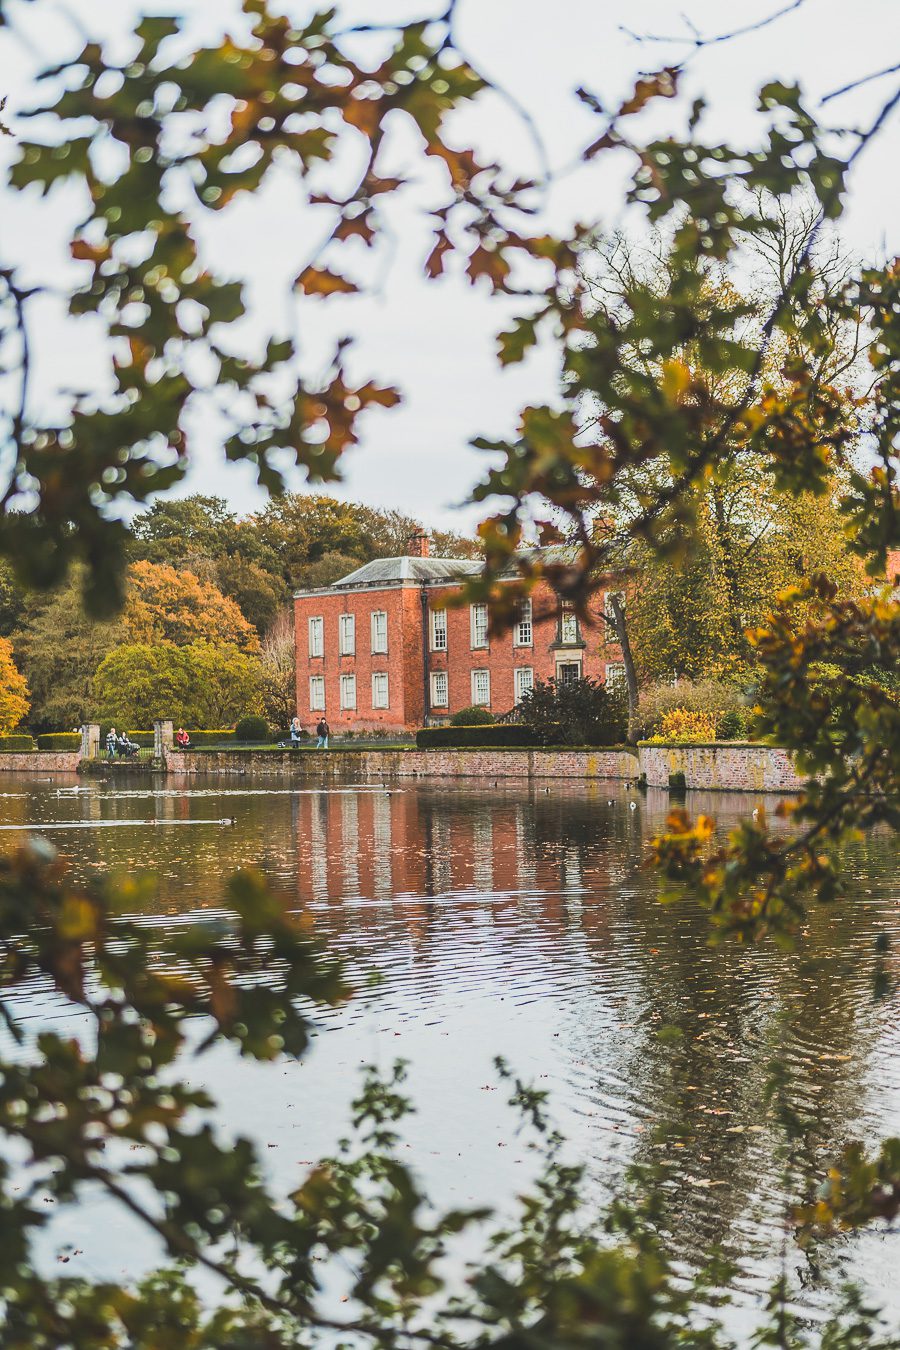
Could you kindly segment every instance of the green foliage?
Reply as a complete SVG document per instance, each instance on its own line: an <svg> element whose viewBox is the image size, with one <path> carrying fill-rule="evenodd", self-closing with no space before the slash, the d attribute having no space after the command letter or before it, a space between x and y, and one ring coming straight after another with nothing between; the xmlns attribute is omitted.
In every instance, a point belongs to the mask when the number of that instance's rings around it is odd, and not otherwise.
<svg viewBox="0 0 900 1350"><path fill-rule="evenodd" d="M495 720L493 714L486 708L482 706L470 706L453 714L450 719L451 725L455 727L480 726L492 724Z"/></svg>
<svg viewBox="0 0 900 1350"><path fill-rule="evenodd" d="M416 745L418 749L439 748L463 748L532 747L540 743L531 728L516 724L471 725L462 724L440 727L424 728L416 732Z"/></svg>
<svg viewBox="0 0 900 1350"><path fill-rule="evenodd" d="M713 823L704 817L692 822L684 813L673 813L667 832L653 841L654 854L675 896L689 893L707 907L718 930L753 941L768 933L787 938L797 933L810 897L824 903L834 901L842 892L836 847L849 831L881 824L900 828L900 697L866 676L870 668L900 661L900 607L886 592L863 603L840 602L827 579L818 578L783 597L767 628L752 634L765 674L760 691L759 734L794 753L799 771L810 779L803 797L778 812L791 820L792 831L772 833L762 811L733 831L723 845L713 840ZM821 680L817 673L822 663L835 668L832 679Z"/></svg>
<svg viewBox="0 0 900 1350"><path fill-rule="evenodd" d="M14 752L31 751L35 749L35 742L31 736L26 734L0 734L0 753L7 752Z"/></svg>
<svg viewBox="0 0 900 1350"><path fill-rule="evenodd" d="M128 644L117 648L101 663L96 675L96 697L104 719L119 726L168 718L181 725L233 722L260 698L260 660L231 646L197 642L184 646L164 642L156 644Z"/></svg>
<svg viewBox="0 0 900 1350"><path fill-rule="evenodd" d="M69 732L71 733L47 733L38 735L35 739L38 750L55 751L76 751L81 749L81 733Z"/></svg>
<svg viewBox="0 0 900 1350"><path fill-rule="evenodd" d="M265 718L256 715L252 715L239 719L234 731L235 739L239 742L247 742L268 743L272 738L271 730Z"/></svg>
<svg viewBox="0 0 900 1350"><path fill-rule="evenodd" d="M40 731L50 731L64 727L71 728L96 719L95 675L104 657L126 636L120 623L95 621L85 614L81 600L82 578L77 571L60 589L44 596L35 597L23 626L13 637L15 653L29 684L32 698L31 726Z"/></svg>
<svg viewBox="0 0 900 1350"><path fill-rule="evenodd" d="M517 721L532 733L537 744L558 746L569 745L622 745L626 740L627 714L624 699L617 693L611 693L603 682L586 678L564 683L552 679L546 682L538 680L520 701L517 710Z"/></svg>

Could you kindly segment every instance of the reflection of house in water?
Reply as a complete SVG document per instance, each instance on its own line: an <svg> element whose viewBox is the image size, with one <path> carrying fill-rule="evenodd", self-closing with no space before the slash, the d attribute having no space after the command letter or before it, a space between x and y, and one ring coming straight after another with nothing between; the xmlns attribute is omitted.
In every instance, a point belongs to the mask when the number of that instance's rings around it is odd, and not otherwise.
<svg viewBox="0 0 900 1350"><path fill-rule="evenodd" d="M479 792L428 792L420 789L414 792L369 790L310 793L299 797L297 831L299 901L316 907L354 897L391 902L395 917L400 907L409 907L411 920L436 897L450 895L501 908L505 904L533 909L535 922L606 929L604 906L592 902L618 886L624 871L640 862L640 825L623 806L601 812L597 798L561 803L537 797L500 800ZM378 925L378 905L356 911L361 924Z"/></svg>

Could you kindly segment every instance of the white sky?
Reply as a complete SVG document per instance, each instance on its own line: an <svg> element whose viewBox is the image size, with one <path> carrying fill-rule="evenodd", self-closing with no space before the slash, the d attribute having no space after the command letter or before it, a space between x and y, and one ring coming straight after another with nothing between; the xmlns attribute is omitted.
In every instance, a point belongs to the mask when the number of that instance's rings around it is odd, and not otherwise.
<svg viewBox="0 0 900 1350"><path fill-rule="evenodd" d="M456 509L484 470L484 456L467 445L473 435L501 436L512 432L521 405L554 397L554 366L546 351L504 373L494 362L495 336L509 310L457 275L426 284L420 272L431 234L420 209L441 192L441 180L422 167L414 137L402 133L393 144L392 167L411 170L417 183L391 211L393 241L377 259L377 293L321 307L307 301L298 322L311 365L325 336L347 331L355 337L352 373L400 385L406 401L399 410L366 415L361 447L346 456L343 484L326 491L409 512L430 524L465 528L478 518L478 509ZM655 0L459 0L459 32L469 57L531 110L555 165L569 163L596 125L572 94L583 83L611 107L629 91L637 72L675 61L687 51L685 45L638 45L619 28L665 34L683 32L682 12L709 35L779 9L779 0L686 0L677 4ZM801 8L756 34L698 53L691 62L682 100L652 113L658 130L682 127L684 107L701 92L710 104L706 134L739 142L757 135L756 90L769 78L800 82L813 111L824 93L898 60L899 0L807 0ZM304 204L302 189L287 170L274 177L258 200L243 199L202 223L202 237L219 270L247 279L259 323L284 328L292 312L288 287L322 224ZM34 100L33 71L81 45L65 8L87 28L107 39L125 31L137 7L128 0L34 0L17 8L31 51L0 34L0 87L9 91L12 114ZM853 173L851 207L840 228L852 251L876 259L898 248L900 119L896 116ZM64 229L77 212L70 197L18 197L3 188L0 255L24 264L30 281L65 277ZM556 229L575 219L613 225L622 218L624 158L566 175L548 201L547 224ZM534 149L525 129L507 104L491 95L453 123L451 141L470 145L526 174L536 171ZM39 331L42 353L36 382L40 397L61 384L79 385L95 376L100 348L89 324L81 323L76 337L47 307ZM192 428L197 458L184 491L216 492L243 513L264 501L248 469L223 464L214 423L206 418ZM146 12L181 12L191 19L192 31L207 39L236 22L233 0L172 0L140 6ZM833 124L865 126L891 90L890 76L821 110ZM369 21L430 14L443 6L409 0L348 0L338 8L349 19ZM283 0L283 9L302 19L309 5ZM9 163L14 146L0 144L0 167Z"/></svg>

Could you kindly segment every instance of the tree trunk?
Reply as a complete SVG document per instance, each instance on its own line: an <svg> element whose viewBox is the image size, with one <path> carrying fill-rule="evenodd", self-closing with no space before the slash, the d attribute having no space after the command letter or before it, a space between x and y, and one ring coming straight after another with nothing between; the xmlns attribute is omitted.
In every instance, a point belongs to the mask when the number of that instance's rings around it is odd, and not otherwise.
<svg viewBox="0 0 900 1350"><path fill-rule="evenodd" d="M610 592L608 597L613 614L613 624L622 654L626 680L628 711L628 723L627 744L636 744L638 728L638 684L624 610L619 597L616 593Z"/></svg>
<svg viewBox="0 0 900 1350"><path fill-rule="evenodd" d="M733 541L726 515L725 506L720 488L714 486L711 491L713 506L713 524L722 563L722 571L727 597L727 619L737 652L742 655L746 655L747 643L740 611L740 582Z"/></svg>

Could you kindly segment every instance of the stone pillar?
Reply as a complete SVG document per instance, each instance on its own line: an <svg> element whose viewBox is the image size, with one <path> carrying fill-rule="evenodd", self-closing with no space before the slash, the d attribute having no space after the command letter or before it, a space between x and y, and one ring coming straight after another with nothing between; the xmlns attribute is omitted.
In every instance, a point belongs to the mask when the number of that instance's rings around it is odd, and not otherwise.
<svg viewBox="0 0 900 1350"><path fill-rule="evenodd" d="M170 720L155 720L154 725L154 758L159 759L165 759L168 753L172 752L174 748L174 723Z"/></svg>
<svg viewBox="0 0 900 1350"><path fill-rule="evenodd" d="M88 723L81 726L81 757L87 759L98 758L100 754L100 724Z"/></svg>

